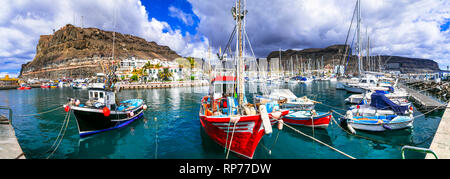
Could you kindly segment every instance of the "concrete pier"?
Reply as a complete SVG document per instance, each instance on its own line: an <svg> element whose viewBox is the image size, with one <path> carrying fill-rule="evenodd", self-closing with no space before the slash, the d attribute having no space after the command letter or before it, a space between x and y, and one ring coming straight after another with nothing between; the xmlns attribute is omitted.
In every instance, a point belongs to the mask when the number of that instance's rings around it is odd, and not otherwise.
<svg viewBox="0 0 450 179"><path fill-rule="evenodd" d="M450 104L448 104L446 109L441 120L430 147L431 150L437 155L439 159L450 159ZM434 159L435 157L431 154L427 154L425 159Z"/></svg>
<svg viewBox="0 0 450 179"><path fill-rule="evenodd" d="M0 159L25 159L25 157L16 137L14 130L8 119L4 116L0 115Z"/></svg>
<svg viewBox="0 0 450 179"><path fill-rule="evenodd" d="M446 105L446 104L440 102L430 97L420 93L415 90L410 88L405 85L399 83L398 86L399 87L405 89L408 93L410 97L411 101L413 101L419 109L422 109L427 111L430 110L438 108L439 109L444 109Z"/></svg>

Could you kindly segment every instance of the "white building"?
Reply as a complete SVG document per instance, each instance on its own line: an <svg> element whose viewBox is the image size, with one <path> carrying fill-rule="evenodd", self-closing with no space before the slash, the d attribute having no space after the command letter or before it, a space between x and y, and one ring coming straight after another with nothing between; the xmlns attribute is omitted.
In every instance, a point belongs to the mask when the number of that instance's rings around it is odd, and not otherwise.
<svg viewBox="0 0 450 179"><path fill-rule="evenodd" d="M148 75L148 77L145 77L145 80L158 80L158 73L163 71L165 67L166 68L170 69L169 70L173 75L173 80L176 81L183 78L183 70L177 62L165 61L163 61L159 59L150 59L146 60L142 59L137 59L134 57L130 57L132 58L125 59L120 62L120 68L117 70L120 71L116 74L121 78L131 77L132 75L131 71L141 69L148 63L152 64L154 67L151 69L146 69L146 71L145 71ZM159 66L158 68L155 66Z"/></svg>
<svg viewBox="0 0 450 179"><path fill-rule="evenodd" d="M138 59L134 58L136 57L131 57L131 59L127 59L123 60L120 62L120 66L119 70L122 71L131 71L135 69L139 69L143 67L146 63L151 62L155 60L158 60L159 62L159 59L150 60Z"/></svg>

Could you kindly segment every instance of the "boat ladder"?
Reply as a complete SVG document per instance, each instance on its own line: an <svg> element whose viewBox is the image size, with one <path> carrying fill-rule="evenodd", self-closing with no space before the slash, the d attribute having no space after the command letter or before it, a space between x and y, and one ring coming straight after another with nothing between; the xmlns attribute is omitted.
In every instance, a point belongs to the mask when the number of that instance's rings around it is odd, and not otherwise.
<svg viewBox="0 0 450 179"><path fill-rule="evenodd" d="M403 159L405 159L405 155L404 154L406 150L409 150L417 152L425 153L429 153L433 154L436 159L438 159L437 155L430 149L417 147L411 146L406 146L408 145L404 146L403 146L401 150L402 158Z"/></svg>

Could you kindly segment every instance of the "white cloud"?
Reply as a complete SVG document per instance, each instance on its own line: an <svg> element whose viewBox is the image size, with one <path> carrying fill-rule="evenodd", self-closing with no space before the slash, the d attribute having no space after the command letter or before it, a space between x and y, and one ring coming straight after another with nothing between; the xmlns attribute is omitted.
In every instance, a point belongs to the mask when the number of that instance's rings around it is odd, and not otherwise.
<svg viewBox="0 0 450 179"><path fill-rule="evenodd" d="M0 78L4 78L7 74L9 77L10 78L17 78L19 74L19 73L4 72L0 72Z"/></svg>
<svg viewBox="0 0 450 179"><path fill-rule="evenodd" d="M180 30L172 29L168 23L153 18L149 20L148 12L139 0L79 0L75 1L69 0L5 0L0 7L0 39L2 39L2 43L0 43L0 65L4 64L11 59L19 60L21 64L32 60L36 52L36 48L40 35L52 34L53 30L57 30L69 23L78 26L89 27L93 27L111 31L114 30L125 34L129 34L141 37L149 41L154 41L160 45L164 45L168 46L182 56L187 56L198 53L197 46L203 48L206 42L198 38L190 38L190 40L182 35ZM20 70L20 66L7 66L13 69ZM6 67L1 67L0 71L6 70Z"/></svg>
<svg viewBox="0 0 450 179"><path fill-rule="evenodd" d="M331 0L297 0L293 1L279 0L246 1L248 11L246 28L254 50L258 57L266 57L270 52L280 48L285 49L321 48L331 45L344 43L350 23L356 0L349 1ZM439 0L406 0L402 1L380 0L363 0L361 5L363 24L362 31L365 38L366 27L371 39L371 45L373 54L396 55L421 58L429 58L441 63L449 64L450 44L449 32L440 32L440 25L450 18L450 2ZM200 19L198 31L209 38L213 47L225 46L233 28L234 24L230 11L231 7L235 5L234 1L211 0L207 1L195 0L188 0L192 5L193 11Z"/></svg>
<svg viewBox="0 0 450 179"><path fill-rule="evenodd" d="M186 13L179 9L173 6L170 6L169 8L169 12L170 12L169 16L177 18L183 22L185 24L189 26L191 26L195 23L194 22L192 14L190 14Z"/></svg>

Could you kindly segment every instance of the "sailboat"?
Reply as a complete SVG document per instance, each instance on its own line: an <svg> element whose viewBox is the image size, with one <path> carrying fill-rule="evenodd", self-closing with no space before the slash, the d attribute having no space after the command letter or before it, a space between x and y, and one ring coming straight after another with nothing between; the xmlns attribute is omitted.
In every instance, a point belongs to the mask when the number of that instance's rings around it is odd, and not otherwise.
<svg viewBox="0 0 450 179"><path fill-rule="evenodd" d="M249 103L245 97L244 82L243 39L245 31L243 20L247 10L241 11L241 0L238 0L237 7L232 7L232 12L236 23L235 30L238 34L237 39L235 62L232 69L215 69L215 76L211 80L209 91L209 95L202 97L199 115L201 126L209 137L227 150L227 158L230 151L243 158L253 158L255 150L264 135L272 133L272 125L277 122L276 120L287 114L289 110L280 110L276 103L254 104Z"/></svg>
<svg viewBox="0 0 450 179"><path fill-rule="evenodd" d="M83 103L78 99L71 98L69 104L69 105L64 108L72 109L76 120L80 137L83 138L91 135L124 127L136 120L143 117L143 113L147 108L147 107L142 99L130 99L119 102L116 101L116 95L118 87L116 86L117 78L115 72L117 67L114 63L114 54L115 32L113 31L112 65L107 68L105 79L100 79L105 83L102 85L96 85L88 89L88 100Z"/></svg>
<svg viewBox="0 0 450 179"><path fill-rule="evenodd" d="M370 131L384 131L389 130L409 128L413 126L413 108L410 103L400 101L396 103L391 100L385 95L384 91L390 91L394 88L391 88L387 85L379 85L377 77L365 72L363 73L361 57L360 28L361 17L361 1L358 0L354 11L357 12L357 36L358 68L360 79L359 84L345 85L345 89L350 92L362 93L366 93L366 91L376 91L370 95L370 104L363 104L352 107L348 110L345 117L341 118L342 125L346 125L351 131L354 127L356 129ZM365 78L361 78L361 74L366 74Z"/></svg>

